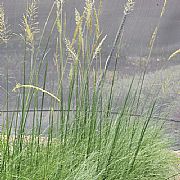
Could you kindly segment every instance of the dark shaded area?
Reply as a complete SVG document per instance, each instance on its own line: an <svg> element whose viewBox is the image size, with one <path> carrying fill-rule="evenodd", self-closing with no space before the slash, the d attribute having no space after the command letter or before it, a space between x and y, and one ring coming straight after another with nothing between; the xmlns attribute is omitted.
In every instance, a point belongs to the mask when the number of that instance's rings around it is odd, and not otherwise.
<svg viewBox="0 0 180 180"><path fill-rule="evenodd" d="M134 10L129 16L128 21L125 26L124 35L122 54L125 56L147 56L147 46L155 27L158 22L160 14L164 1L160 0L151 1L145 0L137 0ZM159 57L167 57L169 53L179 48L180 42L180 36L179 32L180 28L180 19L179 21L180 13L180 5L179 0L175 0L172 2L168 2L167 5L166 11L162 20L161 19L160 27L155 45L154 54ZM112 42L114 38L122 17L123 13L123 9L125 0L111 0L113 1L104 0L103 3L101 23L102 27L103 33L109 35L106 44L105 51L107 51L111 48ZM4 4L8 19L14 32L19 32L20 30L21 19L26 7L26 0L0 0ZM67 34L72 34L74 26L74 8L81 10L84 4L84 0L65 0L65 9L67 13ZM40 1L39 8L39 18L40 26L42 26L52 5L52 0L44 0Z"/></svg>

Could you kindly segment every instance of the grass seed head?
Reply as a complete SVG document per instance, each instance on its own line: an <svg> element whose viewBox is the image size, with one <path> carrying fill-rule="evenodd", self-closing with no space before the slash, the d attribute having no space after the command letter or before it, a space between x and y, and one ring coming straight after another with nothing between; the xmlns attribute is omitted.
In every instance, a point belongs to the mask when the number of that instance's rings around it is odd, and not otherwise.
<svg viewBox="0 0 180 180"><path fill-rule="evenodd" d="M24 35L27 42L32 46L34 42L34 38L35 34L38 34L40 30L39 30L38 13L38 0L31 0L31 2L28 2L27 5L26 12L23 16L22 28L25 34Z"/></svg>
<svg viewBox="0 0 180 180"><path fill-rule="evenodd" d="M5 14L5 12L3 4L0 4L0 44L5 43L9 42L8 41L11 37L11 30L10 32L9 27L6 21Z"/></svg>
<svg viewBox="0 0 180 180"><path fill-rule="evenodd" d="M85 8L83 9L85 9L84 13L85 13L86 22L88 29L91 29L92 25L92 18L93 10L94 0L86 0L85 3Z"/></svg>
<svg viewBox="0 0 180 180"><path fill-rule="evenodd" d="M133 11L134 5L135 5L135 1L133 0L127 0L127 1L124 7L124 13L125 15L131 13L129 12Z"/></svg>

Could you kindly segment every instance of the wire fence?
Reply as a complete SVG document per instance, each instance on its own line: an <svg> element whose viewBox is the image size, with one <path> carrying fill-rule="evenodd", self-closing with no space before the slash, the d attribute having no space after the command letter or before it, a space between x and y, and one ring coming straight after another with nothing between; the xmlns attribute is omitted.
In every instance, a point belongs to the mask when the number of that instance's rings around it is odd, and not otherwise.
<svg viewBox="0 0 180 180"><path fill-rule="evenodd" d="M53 112L51 111L56 112L72 112L83 111L81 110L72 109L68 110L64 109L65 110L53 109L54 110L50 109L28 109L30 110L25 110L25 112L31 112L29 113L38 112ZM155 119L163 121L172 122L180 123L180 119L171 118L170 116L170 118L157 116L152 116L151 119ZM23 111L21 110L0 110L0 114L5 113L20 113ZM127 116L136 117L145 117L144 115L140 114L127 114ZM122 112L115 111L111 111L107 113L110 113L108 114L117 115L121 113ZM105 111L99 111L101 110L97 111L98 113L102 113ZM87 111L90 112L92 111Z"/></svg>

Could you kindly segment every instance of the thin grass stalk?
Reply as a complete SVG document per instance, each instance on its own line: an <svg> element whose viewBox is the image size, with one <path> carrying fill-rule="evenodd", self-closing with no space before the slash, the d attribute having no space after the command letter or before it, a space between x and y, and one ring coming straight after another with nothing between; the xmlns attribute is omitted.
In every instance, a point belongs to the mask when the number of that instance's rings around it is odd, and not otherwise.
<svg viewBox="0 0 180 180"><path fill-rule="evenodd" d="M18 127L18 117L19 119L18 115L18 111L16 114L15 120L14 135L15 139L19 138L18 137L18 130L19 132ZM17 144L16 140L14 140L13 145L12 159L13 157L14 159L15 153L17 150ZM19 110L20 104L20 94L18 94L18 97L16 102L17 102L16 106L17 104L17 110Z"/></svg>
<svg viewBox="0 0 180 180"><path fill-rule="evenodd" d="M25 100L26 96L25 92L26 94L25 88L23 88L22 103L22 117L20 123L20 127L18 135L18 154L21 154L21 151L22 153L23 139L24 128L25 115L26 107L24 106L26 105L25 102L26 104ZM24 48L24 53L23 68L22 67L23 71L23 82L25 85L26 81L26 65L27 51L27 47L26 36L25 39L24 44L25 50ZM18 162L16 166L17 166L17 175L19 175L21 170L21 155L20 156L19 160Z"/></svg>
<svg viewBox="0 0 180 180"><path fill-rule="evenodd" d="M54 59L55 62L54 62L57 69L58 83L58 85L57 90L58 88L57 92L57 96L60 97L59 93L60 85L59 87L60 80L60 76L61 72L60 74L61 71L59 66L58 57L59 53L58 55L59 46L58 37L56 39L55 56L54 54L55 58ZM56 122L57 126L56 132L57 131L57 135L61 136L60 135L58 132L62 131L61 130L61 123L60 125L61 121L59 119L61 112L57 112L58 115L57 116ZM59 110L60 108L59 107L60 103L58 105ZM59 97L60 101L61 101L61 100Z"/></svg>
<svg viewBox="0 0 180 180"><path fill-rule="evenodd" d="M101 76L97 86L98 87L98 91L100 87L102 82L104 79L106 75L107 71L108 68L111 61L111 59L113 55L119 39L121 36L125 23L126 22L127 14L124 14L123 19L122 17L122 21L120 25L114 41L113 45L106 61L104 70Z"/></svg>
<svg viewBox="0 0 180 180"><path fill-rule="evenodd" d="M31 159L30 164L32 168L34 161L33 162L34 152L35 141L34 143L36 134L36 129L35 125L36 117L37 116L36 113L36 106L34 106L34 110L32 120L32 125L31 136L31 140L30 145L31 143L30 148L30 155ZM35 105L35 102L34 103Z"/></svg>
<svg viewBox="0 0 180 180"><path fill-rule="evenodd" d="M115 38L111 49L105 64L105 67L103 72L101 76L97 85L97 87L98 91L101 86L102 81L103 82L106 75L107 70L109 66L115 50L119 40L121 38L123 31L126 21L128 15L133 9L135 2L134 0L128 1L130 0L127 0L125 7L124 12L121 23L120 24L120 25Z"/></svg>
<svg viewBox="0 0 180 180"><path fill-rule="evenodd" d="M75 106L76 111L75 114L74 131L74 138L75 136L74 141L74 143L77 143L78 141L79 136L78 138L78 132L80 129L80 117L81 119L80 114L81 116L80 109L80 100L79 95L80 91L80 87L79 82L80 84L79 80L80 82L79 77L79 73L78 71L76 75L75 94L76 92L75 97L75 102L76 100L75 104L76 108Z"/></svg>
<svg viewBox="0 0 180 180"><path fill-rule="evenodd" d="M85 83L83 88L82 90L83 94L81 95L85 97L82 97L83 109L84 116L82 127L84 127L82 134L82 138L85 138L86 134L86 128L85 128L87 125L87 121L89 117L89 112L88 114L89 110L89 74L87 71L84 78Z"/></svg>
<svg viewBox="0 0 180 180"><path fill-rule="evenodd" d="M43 60L44 60L47 54L47 50L49 45L49 43L52 37L52 34L56 24L56 19L55 19L52 26L51 27L47 40L45 47L43 51L43 53L39 64L38 69L36 76L36 82L38 82L38 80L40 73L41 68L43 64Z"/></svg>
<svg viewBox="0 0 180 180"><path fill-rule="evenodd" d="M155 40L156 40L160 25L161 21L162 18L165 12L168 0L164 0L163 7L162 7L160 15L157 26L155 28L150 40L149 45L149 52L147 57L147 61L146 70L148 65L149 65L151 56L153 51Z"/></svg>
<svg viewBox="0 0 180 180"><path fill-rule="evenodd" d="M56 14L57 18L57 28L59 35L57 39L60 39L58 40L59 44L59 50L60 54L58 70L58 91L57 93L60 98L59 109L61 110L60 115L61 113L60 129L61 137L61 141L63 141L63 135L64 129L63 129L65 121L64 109L63 104L63 81L64 75L66 68L67 63L66 61L64 65L63 58L64 58L63 37L67 36L65 35L67 34L62 34L66 32L65 27L66 29L66 18L64 18L64 25L63 22L63 1L62 1L58 2L57 2L57 10ZM59 3L59 7L58 4L58 3Z"/></svg>
<svg viewBox="0 0 180 180"><path fill-rule="evenodd" d="M110 133L112 126L113 121L112 117L109 117L113 114L111 114L112 106L113 96L113 92L115 80L116 73L117 67L117 63L118 59L116 56L115 68L114 66L113 77L111 83L110 91L109 96L107 103L107 106L105 110L104 116L105 126L106 128L105 133L106 131L105 136L105 143L106 145L108 141L108 137Z"/></svg>
<svg viewBox="0 0 180 180"><path fill-rule="evenodd" d="M40 40L38 44L37 50L36 54L35 59L37 59L37 57L40 51L40 48L42 44L42 42L45 32L46 29L51 16L53 12L53 10L55 6L55 1L54 1L52 6L49 12L45 22L43 28L41 35Z"/></svg>
<svg viewBox="0 0 180 180"><path fill-rule="evenodd" d="M39 82L40 71L44 60L46 56L47 52L47 49L52 35L56 22L56 20L55 20L52 26L48 37L47 40L45 47L43 51L42 57L41 57L39 65L37 71L35 75L35 84L37 85ZM36 97L36 102L37 100L36 105L37 103L37 109L38 107L38 98ZM37 96L39 94L35 95Z"/></svg>
<svg viewBox="0 0 180 180"><path fill-rule="evenodd" d="M109 151L110 151L107 159L107 163L105 169L106 169L105 173L106 172L103 178L104 179L106 179L108 175L108 169L107 169L111 162L111 160L114 148L115 148L116 143L119 132L120 127L122 118L124 114L128 101L132 87L134 80L134 78L131 83L127 94L125 100L124 104L122 108L122 110L120 114L120 115L117 116L116 120L114 136L112 140L111 147Z"/></svg>
<svg viewBox="0 0 180 180"><path fill-rule="evenodd" d="M70 113L72 102L73 94L75 83L77 71L78 65L78 59L77 59L74 65L74 67L71 67L69 81L70 79L69 86L69 92L68 96L67 109L67 115L65 124L64 141L66 145L67 138L68 128L70 121Z"/></svg>
<svg viewBox="0 0 180 180"><path fill-rule="evenodd" d="M6 118L5 125L6 129L5 127L6 133L6 140L5 151L3 152L1 166L1 172L5 169L6 172L6 161L8 164L9 150L9 112L8 114L9 108L9 72L8 65L8 61L7 59L7 64L6 79L6 111L7 109ZM3 138L4 140L4 136L3 134Z"/></svg>
<svg viewBox="0 0 180 180"><path fill-rule="evenodd" d="M92 153L90 152L94 150L90 150L94 147L95 147L95 143L94 145L93 140L95 141L96 136L96 132L97 116L97 108L98 108L97 104L98 100L97 101L96 86L96 72L94 72L94 78L93 93L92 99L91 112L89 123L89 131L88 138L87 147L86 158L88 158L90 153Z"/></svg>
<svg viewBox="0 0 180 180"><path fill-rule="evenodd" d="M138 83L138 86L135 93L134 97L136 98L136 95L138 95L136 102L137 100L137 103L135 109L135 114L137 114L138 108L140 104L140 101L142 93L144 83L145 79L146 71L145 69L142 75L141 82ZM133 130L131 140L130 142L132 143L134 134L135 133L137 129L136 128L137 126L136 125L140 122L138 121L136 122L135 120L133 123ZM138 93L138 88L139 86L139 91ZM135 103L135 98L134 101Z"/></svg>
<svg viewBox="0 0 180 180"><path fill-rule="evenodd" d="M37 153L36 151L37 155L36 153L37 157L36 162L38 166L38 159L40 148L40 137L42 125L42 121L43 111L42 111L44 107L44 102L45 94L43 91L42 95L41 104L41 108L40 108L41 110L39 120L39 124L37 128L38 129L37 132L38 137L37 148ZM48 61L46 61L46 65L44 74L43 78L44 76L43 83L43 89L46 89L47 76L48 66Z"/></svg>
<svg viewBox="0 0 180 180"><path fill-rule="evenodd" d="M7 143L6 141L7 145L5 146L7 146L6 150L7 154L7 162L9 165L10 158L12 151L11 153L12 149L12 147L8 144L10 144L10 140L12 133L13 118L15 113L13 112L11 119L12 120L8 123L7 138Z"/></svg>
<svg viewBox="0 0 180 180"><path fill-rule="evenodd" d="M50 153L51 153L52 139L53 133L54 117L53 118L54 112L52 107L49 115L49 125L48 132L47 145L46 152L46 156L45 160L46 158L46 163L44 169L44 177L42 178L47 179L48 166Z"/></svg>
<svg viewBox="0 0 180 180"><path fill-rule="evenodd" d="M112 78L110 90L108 102L107 104L108 104L106 115L106 117L110 117L109 116L111 113L112 106L113 100L113 92L115 81L116 74L117 68L117 64L118 58L116 58L114 69L113 73L113 77Z"/></svg>
<svg viewBox="0 0 180 180"><path fill-rule="evenodd" d="M134 167L135 162L140 149L141 145L142 142L146 131L148 127L150 121L152 117L153 112L156 104L156 100L153 104L152 108L151 108L149 116L145 122L144 121L144 125L141 131L140 137L138 143L137 147L131 162L130 163L130 167L128 171L128 173L129 175L132 171Z"/></svg>
<svg viewBox="0 0 180 180"><path fill-rule="evenodd" d="M96 171L97 173L101 171L101 164L100 166L101 158L100 153L102 149L102 137L103 139L102 134L102 125L103 127L102 123L103 113L103 109L102 105L103 107L103 102L102 102L103 100L102 95L103 97L102 92L103 91L100 91L98 99L99 100L98 104L100 108L99 107L100 111L99 118L99 122L97 126L97 129L99 133L98 132L99 137L97 147L99 153L98 160L97 167Z"/></svg>

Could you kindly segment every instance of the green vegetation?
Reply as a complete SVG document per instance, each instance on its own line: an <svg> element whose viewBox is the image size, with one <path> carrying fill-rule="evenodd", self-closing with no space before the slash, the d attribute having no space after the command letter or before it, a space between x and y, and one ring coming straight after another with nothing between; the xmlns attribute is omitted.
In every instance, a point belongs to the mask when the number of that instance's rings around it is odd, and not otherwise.
<svg viewBox="0 0 180 180"><path fill-rule="evenodd" d="M54 2L46 21L43 30L39 30L37 19L38 2L33 0L28 4L26 12L23 17L21 40L24 44L24 58L22 66L22 80L21 84L17 84L14 90L17 96L16 107L18 112L8 113L9 107L8 102L9 96L7 92L6 101L7 113L2 114L4 122L0 139L0 176L2 180L23 179L50 179L54 180L63 179L92 180L96 179L105 180L112 180L116 179L127 180L164 180L174 174L173 165L175 161L174 157L167 148L169 144L163 138L162 125L152 119L153 112L157 101L153 98L147 110L143 112L143 116L132 117L131 114L137 112L140 104L142 89L144 81L145 71L138 79L138 83L134 86L134 78L129 84L128 90L123 103L115 108L114 101L114 92L116 72L116 64L119 57L119 50L121 46L121 31L124 25L125 19L122 23L118 32L111 52L106 62L106 68L102 67L101 51L106 38L102 33L99 26L99 21L101 1L96 5L90 0L85 0L85 7L82 15L75 8L75 21L76 25L72 39L67 37L66 30L66 20L62 0L58 0ZM50 49L55 54L53 58L57 73L56 81L51 88L47 89L49 66L51 60L47 56L52 39L55 39L55 48ZM109 62L111 60L112 54L116 57L116 61L110 87L105 87L106 73ZM45 101L49 105L48 122L48 127L43 129ZM124 17L128 16L134 5L133 1L128 0L125 7ZM113 108L119 109L117 114L112 113ZM49 25L49 18L53 18L53 23ZM8 72L7 74L7 90L8 92ZM49 30L48 37L44 34ZM27 127L29 120L32 125ZM55 11L57 16L52 16ZM29 112L32 107L34 112ZM2 43L4 39L2 36Z"/></svg>

